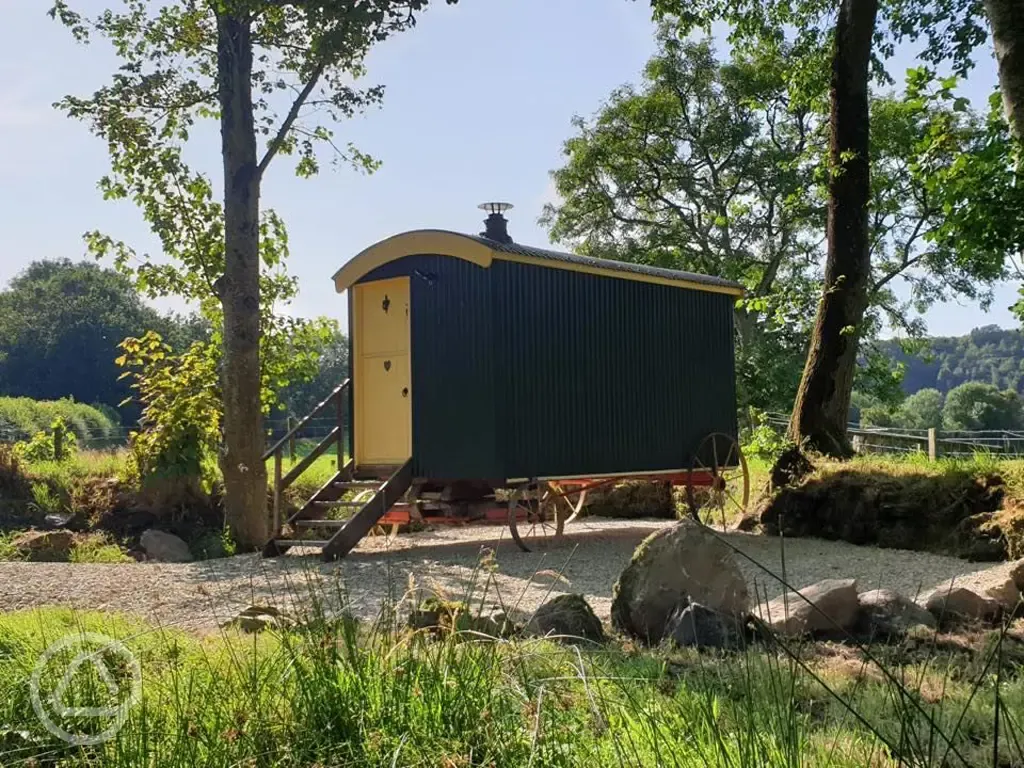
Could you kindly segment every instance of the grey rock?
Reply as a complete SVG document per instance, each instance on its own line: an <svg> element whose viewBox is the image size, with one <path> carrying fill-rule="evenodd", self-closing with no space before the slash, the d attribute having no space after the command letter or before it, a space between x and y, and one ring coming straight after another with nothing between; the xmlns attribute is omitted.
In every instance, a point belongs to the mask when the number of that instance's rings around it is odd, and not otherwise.
<svg viewBox="0 0 1024 768"><path fill-rule="evenodd" d="M293 620L273 606L253 605L240 612L237 616L221 625L225 629L233 628L252 634L271 629L281 630L286 629L294 625Z"/></svg>
<svg viewBox="0 0 1024 768"><path fill-rule="evenodd" d="M857 634L870 638L882 638L902 636L915 627L922 626L933 630L937 625L935 618L925 609L908 598L892 590L886 589L877 589L858 594L860 613Z"/></svg>
<svg viewBox="0 0 1024 768"><path fill-rule="evenodd" d="M167 532L156 529L148 529L141 536L140 543L149 559L164 562L190 562L193 557L188 545L179 537Z"/></svg>
<svg viewBox="0 0 1024 768"><path fill-rule="evenodd" d="M1021 591L1013 577L1008 574L994 580L984 591L984 595L998 602L1003 609L1009 613L1014 613L1020 606L1022 598Z"/></svg>
<svg viewBox="0 0 1024 768"><path fill-rule="evenodd" d="M72 532L65 530L53 530L49 531L30 531L16 537L12 543L27 560L38 562L58 562L67 561L70 556L70 552L74 545L74 536Z"/></svg>
<svg viewBox="0 0 1024 768"><path fill-rule="evenodd" d="M666 627L672 614L692 602L729 616L742 617L749 611L750 601L746 583L730 549L707 529L692 520L683 520L653 534L638 546L629 565L624 569L614 588L611 615L613 625L622 632L648 643L657 644L665 637Z"/></svg>
<svg viewBox="0 0 1024 768"><path fill-rule="evenodd" d="M691 603L673 613L666 627L666 638L676 645L684 647L711 648L734 648L743 644L744 624L740 619L732 615L720 613L697 603Z"/></svg>
<svg viewBox="0 0 1024 768"><path fill-rule="evenodd" d="M1008 572L1020 591L1024 594L1024 557L1015 561L1008 566Z"/></svg>
<svg viewBox="0 0 1024 768"><path fill-rule="evenodd" d="M844 630L852 630L858 617L859 605L855 579L827 579L796 592L792 592L757 607L755 614L769 629L782 635L794 637L810 634L841 635Z"/></svg>
<svg viewBox="0 0 1024 768"><path fill-rule="evenodd" d="M81 516L74 513L67 512L63 513L49 513L44 516L44 523L48 528L57 529L66 529L76 531L84 531L87 527Z"/></svg>
<svg viewBox="0 0 1024 768"><path fill-rule="evenodd" d="M498 607L482 613L473 620L475 632L494 638L506 638L515 635L518 631L517 626L508 613Z"/></svg>
<svg viewBox="0 0 1024 768"><path fill-rule="evenodd" d="M528 623L525 630L528 634L539 636L555 636L561 640L582 639L599 643L605 641L605 634L601 622L583 596L579 594L567 594L556 597L540 606Z"/></svg>
<svg viewBox="0 0 1024 768"><path fill-rule="evenodd" d="M979 593L968 587L959 585L955 579L941 585L922 599L923 606L943 625L947 625L966 622L991 622L997 620L1001 612L1001 607L998 601Z"/></svg>

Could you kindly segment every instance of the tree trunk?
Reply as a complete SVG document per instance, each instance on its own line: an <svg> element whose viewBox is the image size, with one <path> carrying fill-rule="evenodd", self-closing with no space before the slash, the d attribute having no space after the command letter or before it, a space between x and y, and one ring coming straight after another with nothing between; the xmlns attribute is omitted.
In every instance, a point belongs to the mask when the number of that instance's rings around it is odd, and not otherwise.
<svg viewBox="0 0 1024 768"><path fill-rule="evenodd" d="M267 474L261 457L264 447L261 401L259 344L260 328L259 263L259 180L251 89L252 49L250 21L225 14L218 17L218 70L224 185L225 270L220 291L224 317L223 346L224 446L220 457L225 486L225 511L228 525L240 549L252 549L263 545L268 537Z"/></svg>
<svg viewBox="0 0 1024 768"><path fill-rule="evenodd" d="M832 456L849 456L852 452L846 431L861 326L868 299L870 268L868 213L870 194L868 79L871 46L877 13L877 0L841 0L833 53L830 93L830 174L827 231L828 248L824 285L809 350L790 425L790 437L798 443Z"/></svg>
<svg viewBox="0 0 1024 768"><path fill-rule="evenodd" d="M998 67L999 82L1005 114L1014 135L1018 138L1024 138L1024 0L985 0L984 5L988 19L992 29L995 55Z"/></svg>

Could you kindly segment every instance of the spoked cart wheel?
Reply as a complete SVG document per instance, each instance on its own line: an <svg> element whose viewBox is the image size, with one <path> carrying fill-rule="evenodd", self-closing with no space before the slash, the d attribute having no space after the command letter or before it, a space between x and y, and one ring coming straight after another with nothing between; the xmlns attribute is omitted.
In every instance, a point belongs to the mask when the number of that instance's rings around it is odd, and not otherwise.
<svg viewBox="0 0 1024 768"><path fill-rule="evenodd" d="M747 465L739 445L735 439L725 433L711 433L702 440L692 457L686 485L687 501L691 515L699 522L706 525L721 523L724 528L731 519L742 516L746 511L749 498L749 475Z"/></svg>
<svg viewBox="0 0 1024 768"><path fill-rule="evenodd" d="M563 513L568 515L564 520L565 525L572 523L581 513L585 505L587 496L587 485L563 483L555 481L549 481L549 487L563 507Z"/></svg>
<svg viewBox="0 0 1024 768"><path fill-rule="evenodd" d="M508 523L513 539L521 550L528 552L555 545L562 539L565 521L569 516L569 509L563 497L546 482L538 482L517 487L511 492L508 502Z"/></svg>

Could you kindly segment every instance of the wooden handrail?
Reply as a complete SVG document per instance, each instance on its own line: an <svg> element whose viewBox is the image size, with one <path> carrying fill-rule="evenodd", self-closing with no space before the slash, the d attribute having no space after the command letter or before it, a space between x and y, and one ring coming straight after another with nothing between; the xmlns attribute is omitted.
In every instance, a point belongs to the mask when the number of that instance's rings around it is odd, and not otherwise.
<svg viewBox="0 0 1024 768"><path fill-rule="evenodd" d="M276 443L263 454L262 459L265 461L282 449L294 435L302 429L325 408L337 398L350 386L350 380L348 378L336 388L308 414L296 424Z"/></svg>

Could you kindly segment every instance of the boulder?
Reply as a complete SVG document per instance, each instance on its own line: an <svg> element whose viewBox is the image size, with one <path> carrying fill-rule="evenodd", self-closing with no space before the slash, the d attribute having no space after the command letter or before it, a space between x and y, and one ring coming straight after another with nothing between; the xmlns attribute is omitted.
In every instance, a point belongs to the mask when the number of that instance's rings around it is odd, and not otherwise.
<svg viewBox="0 0 1024 768"><path fill-rule="evenodd" d="M761 524L760 515L754 512L745 512L730 529L739 532L751 533L757 531Z"/></svg>
<svg viewBox="0 0 1024 768"><path fill-rule="evenodd" d="M902 636L914 627L922 626L933 630L937 625L935 618L926 609L895 591L887 589L877 589L858 594L860 610L857 634L870 639Z"/></svg>
<svg viewBox="0 0 1024 768"><path fill-rule="evenodd" d="M665 637L666 626L673 613L694 602L714 611L736 617L744 616L749 610L750 603L746 582L736 563L731 549L708 530L694 521L686 519L653 534L638 546L629 565L624 569L614 588L611 615L613 625L622 632L648 643L657 644Z"/></svg>
<svg viewBox="0 0 1024 768"><path fill-rule="evenodd" d="M994 580L984 590L984 595L998 602L1006 613L1012 614L1017 611L1021 604L1022 594L1014 579L1007 574Z"/></svg>
<svg viewBox="0 0 1024 768"><path fill-rule="evenodd" d="M734 648L742 645L744 637L744 622L736 616L715 611L697 603L691 603L673 613L666 627L666 638L676 645L683 647L712 648Z"/></svg>
<svg viewBox="0 0 1024 768"><path fill-rule="evenodd" d="M276 608L272 606L253 605L245 609L232 619L222 624L222 629L235 628L247 633L258 633L270 629L282 630L295 625L292 620Z"/></svg>
<svg viewBox="0 0 1024 768"><path fill-rule="evenodd" d="M193 557L188 545L179 537L167 532L152 528L145 531L140 538L140 543L149 559L164 562L190 562Z"/></svg>
<svg viewBox="0 0 1024 768"><path fill-rule="evenodd" d="M601 622L583 596L579 594L566 594L554 598L539 607L526 626L526 632L533 635L542 636L553 635L565 640L582 639L595 642L604 642L605 634Z"/></svg>
<svg viewBox="0 0 1024 768"><path fill-rule="evenodd" d="M1024 606L1021 605L1022 595L1018 582L1024 574L1024 567L1017 562L1009 562L990 567L983 570L962 575L955 579L955 586L963 587L981 596L995 600L1007 614L1012 615ZM949 589L949 581L944 586Z"/></svg>
<svg viewBox="0 0 1024 768"><path fill-rule="evenodd" d="M1009 575L1014 581L1020 591L1024 594L1024 557L1008 565L1008 571Z"/></svg>
<svg viewBox="0 0 1024 768"><path fill-rule="evenodd" d="M86 522L80 514L68 512L52 513L44 515L44 522L47 527L53 529L65 529L78 532L83 532L87 530L88 526Z"/></svg>
<svg viewBox="0 0 1024 768"><path fill-rule="evenodd" d="M924 606L938 621L942 625L975 621L991 622L999 618L1001 607L999 602L966 586L959 585L955 579L939 586L921 600Z"/></svg>
<svg viewBox="0 0 1024 768"><path fill-rule="evenodd" d="M407 621L407 626L413 630L435 630L441 628L441 618L442 614L440 609L433 607L425 607L421 606L411 609Z"/></svg>
<svg viewBox="0 0 1024 768"><path fill-rule="evenodd" d="M855 579L827 579L796 592L790 592L756 608L755 614L769 629L781 635L796 637L808 634L841 635L844 630L852 630L857 620L860 608Z"/></svg>
<svg viewBox="0 0 1024 768"><path fill-rule="evenodd" d="M517 634L518 628L508 613L500 608L496 607L488 611L483 612L473 620L473 628L475 632L494 638L507 638Z"/></svg>
<svg viewBox="0 0 1024 768"><path fill-rule="evenodd" d="M70 557L70 552L74 545L74 536L72 532L65 530L52 530L48 531L30 531L15 537L12 543L27 560L38 562L61 562L68 561Z"/></svg>

